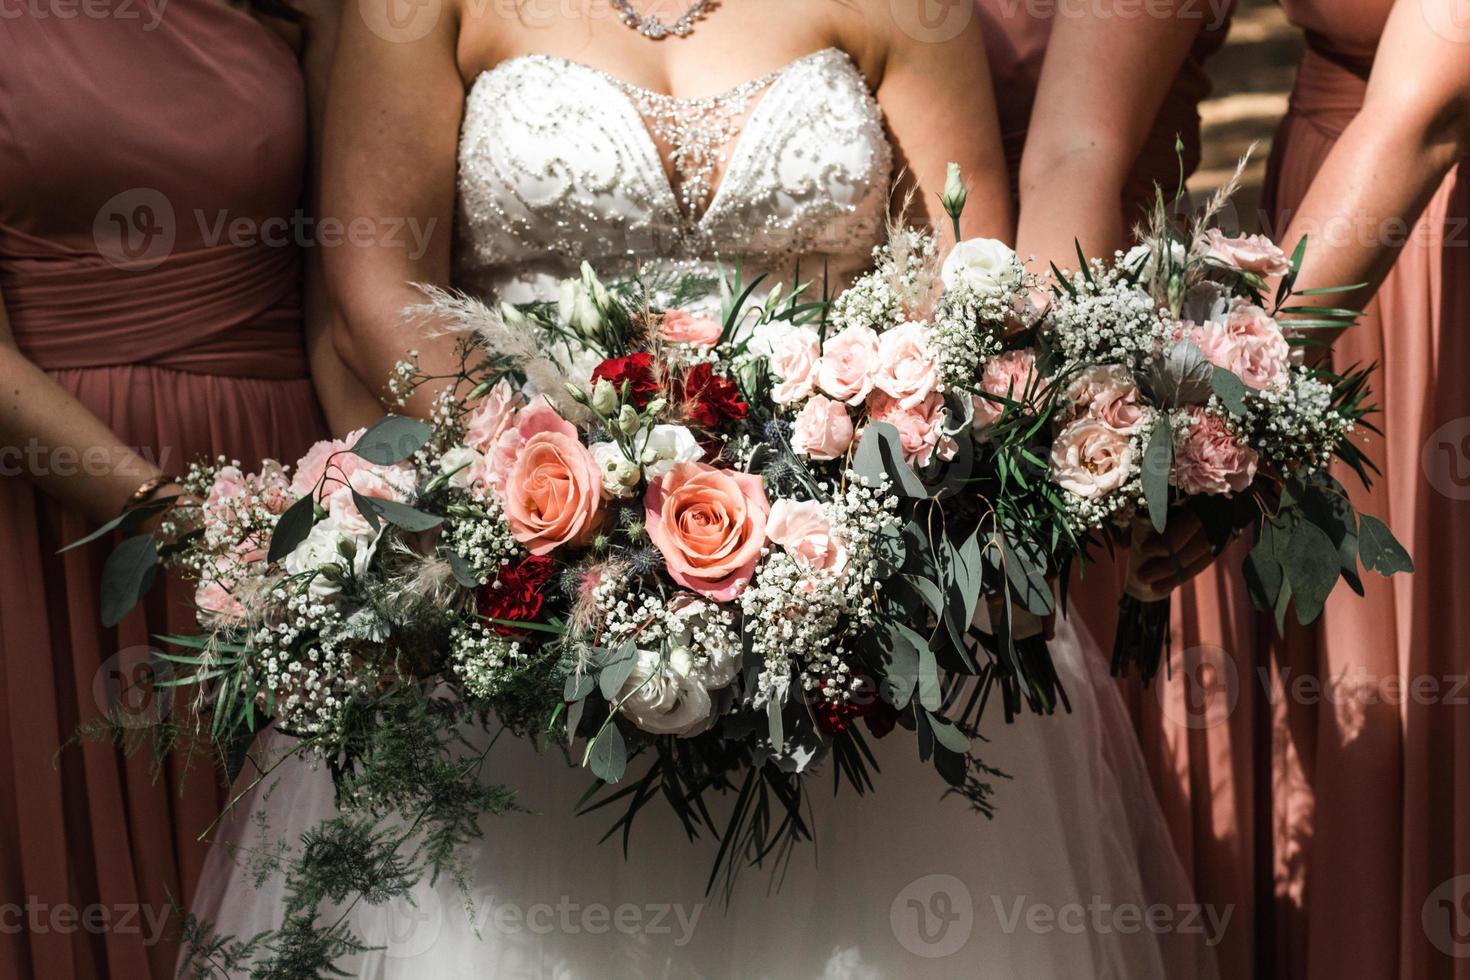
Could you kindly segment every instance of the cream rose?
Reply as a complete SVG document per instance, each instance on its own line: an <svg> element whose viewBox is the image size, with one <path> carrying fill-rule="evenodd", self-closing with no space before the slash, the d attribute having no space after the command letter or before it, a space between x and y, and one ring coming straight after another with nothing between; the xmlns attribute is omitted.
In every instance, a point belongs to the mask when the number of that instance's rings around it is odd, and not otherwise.
<svg viewBox="0 0 1470 980"><path fill-rule="evenodd" d="M619 694L622 713L639 728L650 733L686 737L698 734L707 728L712 714L712 703L708 690L694 676L694 663L688 650L678 649L666 655L661 651L640 649L633 669Z"/></svg>
<svg viewBox="0 0 1470 980"><path fill-rule="evenodd" d="M646 532L664 557L669 574L678 584L723 603L732 600L748 583L766 540L766 529L770 508L760 476L719 469L703 463L688 462L675 465L668 474L652 481L645 497Z"/></svg>
<svg viewBox="0 0 1470 980"><path fill-rule="evenodd" d="M1079 416L1099 419L1118 431L1131 434L1139 430L1148 417L1147 408L1142 402L1140 392L1129 371L1121 365L1096 365L1082 372L1067 389L1067 399Z"/></svg>
<svg viewBox="0 0 1470 980"><path fill-rule="evenodd" d="M817 366L821 355L820 340L816 331L808 327L792 327L771 338L770 370L781 381L772 389L772 398L778 404L789 404L811 396L816 384Z"/></svg>
<svg viewBox="0 0 1470 980"><path fill-rule="evenodd" d="M1054 442L1051 459L1053 479L1066 490L1083 498L1097 498L1115 492L1125 484L1134 471L1134 450L1129 436L1094 418L1081 418L1064 427Z"/></svg>
<svg viewBox="0 0 1470 980"><path fill-rule="evenodd" d="M797 501L782 499L772 504L767 530L769 539L802 562L814 569L840 574L846 567L848 556L844 543L833 532L830 522L819 504L813 501Z"/></svg>

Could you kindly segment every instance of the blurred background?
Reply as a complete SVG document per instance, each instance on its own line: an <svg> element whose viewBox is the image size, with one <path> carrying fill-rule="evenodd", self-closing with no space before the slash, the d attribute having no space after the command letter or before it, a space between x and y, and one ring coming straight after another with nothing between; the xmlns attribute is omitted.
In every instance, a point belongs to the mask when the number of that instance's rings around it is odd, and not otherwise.
<svg viewBox="0 0 1470 980"><path fill-rule="evenodd" d="M1258 145L1235 203L1242 232L1259 231L1259 204L1266 163L1276 124L1284 114L1303 42L1302 32L1289 24L1275 0L1239 0L1225 46L1206 63L1215 88L1210 98L1199 109L1203 125L1203 162L1189 184L1190 191L1206 195L1228 180L1238 160L1255 141Z"/></svg>

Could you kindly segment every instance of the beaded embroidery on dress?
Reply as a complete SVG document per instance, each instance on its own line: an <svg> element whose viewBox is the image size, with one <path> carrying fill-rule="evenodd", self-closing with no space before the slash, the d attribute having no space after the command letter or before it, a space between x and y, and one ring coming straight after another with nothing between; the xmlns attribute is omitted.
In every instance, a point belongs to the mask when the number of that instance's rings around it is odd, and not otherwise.
<svg viewBox="0 0 1470 980"><path fill-rule="evenodd" d="M827 48L717 97L687 100L647 92L591 67L550 56L524 56L502 62L479 76L469 91L460 141L456 285L470 292L512 301L545 298L554 281L589 260L602 276L615 276L653 265L691 267L740 264L747 279L762 272L787 273L798 259L815 273L824 259L837 276L863 267L884 229L893 158L880 111L860 72L844 52ZM654 136L671 145L672 169L665 165ZM716 155L725 159L724 173L711 183Z"/></svg>

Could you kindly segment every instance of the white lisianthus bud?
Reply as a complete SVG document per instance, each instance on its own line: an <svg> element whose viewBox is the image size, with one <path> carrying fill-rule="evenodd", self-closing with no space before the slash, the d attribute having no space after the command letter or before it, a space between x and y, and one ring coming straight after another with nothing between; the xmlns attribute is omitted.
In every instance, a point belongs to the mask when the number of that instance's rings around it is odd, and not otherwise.
<svg viewBox="0 0 1470 980"><path fill-rule="evenodd" d="M584 282L574 279L566 279L562 284L558 304L558 311L561 318L569 327L583 337L592 338L600 334L604 324L603 314L590 290L586 288Z"/></svg>
<svg viewBox="0 0 1470 980"><path fill-rule="evenodd" d="M515 306L502 301L499 305L500 315L506 326L515 329L523 329L529 325L529 318Z"/></svg>
<svg viewBox="0 0 1470 980"><path fill-rule="evenodd" d="M640 470L637 464L627 458L622 449L613 442L604 442L591 445L589 450L597 464L602 480L603 495L608 498L627 498L633 491L639 482Z"/></svg>
<svg viewBox="0 0 1470 980"><path fill-rule="evenodd" d="M943 208L953 220L958 221L966 204L968 193L963 181L960 166L953 161L948 164L945 185L940 197Z"/></svg>
<svg viewBox="0 0 1470 980"><path fill-rule="evenodd" d="M604 417L612 416L618 410L618 393L615 387L605 378L599 378L594 387L591 398L591 406L595 412Z"/></svg>
<svg viewBox="0 0 1470 980"><path fill-rule="evenodd" d="M957 243L946 258L941 270L941 276L946 289L968 288L981 295L998 296L1009 292L1018 285L1020 268L1015 253L1001 241L976 237Z"/></svg>
<svg viewBox="0 0 1470 980"><path fill-rule="evenodd" d="M644 412L648 418L655 418L662 414L668 405L667 400L661 398L657 398L649 402Z"/></svg>
<svg viewBox="0 0 1470 980"><path fill-rule="evenodd" d="M621 409L616 421L617 426L623 433L631 435L639 430L643 424L639 414L632 405L624 404Z"/></svg>
<svg viewBox="0 0 1470 980"><path fill-rule="evenodd" d="M579 404L586 405L590 402L584 390L576 384L571 382L565 382L564 388L570 397Z"/></svg>

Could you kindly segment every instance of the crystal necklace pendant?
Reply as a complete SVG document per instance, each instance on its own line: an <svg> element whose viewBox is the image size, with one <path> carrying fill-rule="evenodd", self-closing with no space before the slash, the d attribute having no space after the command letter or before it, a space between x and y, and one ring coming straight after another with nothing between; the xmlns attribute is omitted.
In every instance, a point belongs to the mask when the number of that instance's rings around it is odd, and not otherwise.
<svg viewBox="0 0 1470 980"><path fill-rule="evenodd" d="M673 24L668 24L653 15L642 15L635 10L630 0L610 0L612 5L626 25L648 38L657 40L672 35L683 37L692 33L696 21L703 17L714 4L714 0L696 0Z"/></svg>

